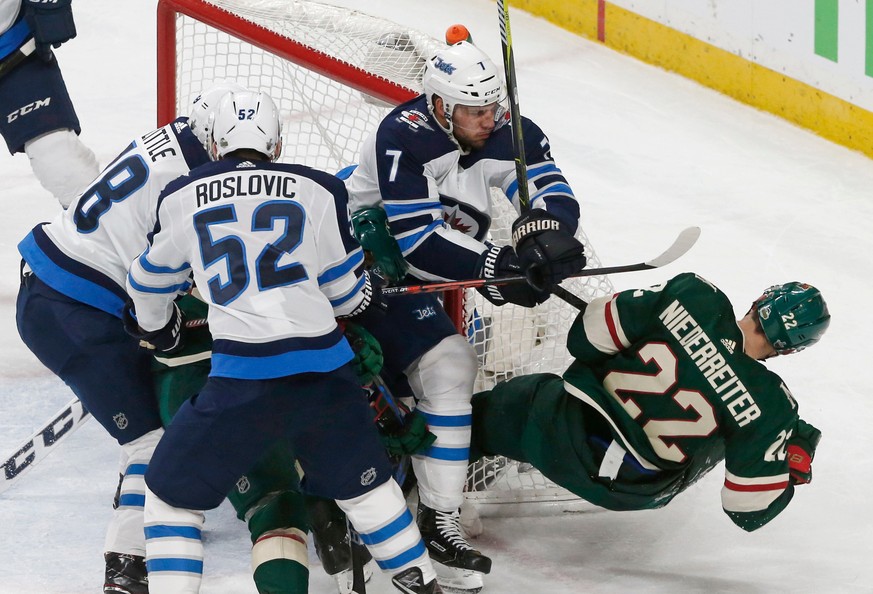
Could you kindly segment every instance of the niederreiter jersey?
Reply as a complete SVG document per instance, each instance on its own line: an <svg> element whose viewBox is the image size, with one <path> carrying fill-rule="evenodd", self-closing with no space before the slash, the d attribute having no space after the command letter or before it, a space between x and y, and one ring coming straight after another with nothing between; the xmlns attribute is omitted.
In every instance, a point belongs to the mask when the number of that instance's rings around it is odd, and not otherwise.
<svg viewBox="0 0 873 594"><path fill-rule="evenodd" d="M487 250L485 243L492 218L491 187L501 188L518 212L518 187L512 143L512 127L504 121L493 132L482 149L466 153L442 130L429 112L425 96L420 96L397 107L383 119L377 129L363 144L360 163L347 181L351 211L382 204L392 231L414 276L426 280L452 280L476 278L479 255ZM532 121L522 117L530 201L531 208L543 208L564 222L574 234L579 224L579 205L568 183L550 155L550 146L544 132Z"/></svg>
<svg viewBox="0 0 873 594"><path fill-rule="evenodd" d="M208 322L214 340L211 375L247 379L267 379L311 371L328 372L351 360L353 354L334 318L352 313L366 300L362 251L340 233L337 209L345 210L348 197L342 181L331 175L300 165L225 159L203 166L170 184L161 195L156 229L149 246L130 268L127 289L137 303L136 313L140 326L149 331L165 325L173 297L187 286L190 273L209 307Z"/></svg>
<svg viewBox="0 0 873 594"><path fill-rule="evenodd" d="M169 124L135 139L68 208L51 222L38 225L18 244L19 251L34 273L53 289L67 296L119 317L127 297L125 290L126 278L130 264L147 246L147 235L154 229L158 196L168 183L209 160L206 152L187 124L187 118L180 118Z"/></svg>
<svg viewBox="0 0 873 594"><path fill-rule="evenodd" d="M622 436L623 446L643 467L680 480L662 496L662 505L721 461L725 461L725 478L722 494L723 508L738 525L754 527L778 514L792 498L785 448L799 421L797 403L781 378L743 352L743 336L730 301L719 289L695 274L683 273L662 285L595 299L573 325L568 338L568 349L576 360L563 375L566 391L611 418L614 429Z"/></svg>

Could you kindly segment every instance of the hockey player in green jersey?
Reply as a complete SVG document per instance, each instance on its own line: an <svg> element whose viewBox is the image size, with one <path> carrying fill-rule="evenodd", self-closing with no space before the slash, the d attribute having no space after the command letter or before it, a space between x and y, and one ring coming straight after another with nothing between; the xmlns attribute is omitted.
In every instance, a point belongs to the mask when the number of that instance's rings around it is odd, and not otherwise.
<svg viewBox="0 0 873 594"><path fill-rule="evenodd" d="M772 356L796 352L818 341L831 320L820 291L809 285L793 282L768 288L739 321L726 295L696 274L684 273L660 285L596 299L576 318L568 337L568 350L575 360L563 375L539 374L517 377L473 397L473 455L501 455L535 465L548 478L594 504L613 510L659 509L723 460L726 464L721 504L730 519L749 532L763 526L781 512L792 498L795 486L811 481L811 463L821 432L799 418L797 403L783 381L760 362Z"/></svg>

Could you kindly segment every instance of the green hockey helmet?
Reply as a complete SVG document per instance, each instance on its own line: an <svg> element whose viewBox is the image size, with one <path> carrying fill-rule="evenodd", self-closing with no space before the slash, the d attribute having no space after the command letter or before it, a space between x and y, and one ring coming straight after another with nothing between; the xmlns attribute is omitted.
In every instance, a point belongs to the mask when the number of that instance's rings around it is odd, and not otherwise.
<svg viewBox="0 0 873 594"><path fill-rule="evenodd" d="M825 332L831 322L827 305L818 289L808 284L796 282L790 282L780 285L775 285L769 288L753 303L764 333L778 354L783 355L799 351L817 342Z"/></svg>

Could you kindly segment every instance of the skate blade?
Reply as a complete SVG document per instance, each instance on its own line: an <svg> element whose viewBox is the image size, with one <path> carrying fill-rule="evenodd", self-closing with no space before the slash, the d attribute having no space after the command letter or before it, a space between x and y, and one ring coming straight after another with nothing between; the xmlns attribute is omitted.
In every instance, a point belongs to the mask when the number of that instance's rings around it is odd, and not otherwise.
<svg viewBox="0 0 873 594"><path fill-rule="evenodd" d="M352 569L342 571L332 576L335 578L338 594L353 594L353 583L354 579ZM363 570L365 584L368 583L373 574L373 560L364 565Z"/></svg>
<svg viewBox="0 0 873 594"><path fill-rule="evenodd" d="M434 565L437 575L437 581L442 588L446 593L459 594L477 594L484 586L484 574L466 569L449 567L434 561Z"/></svg>

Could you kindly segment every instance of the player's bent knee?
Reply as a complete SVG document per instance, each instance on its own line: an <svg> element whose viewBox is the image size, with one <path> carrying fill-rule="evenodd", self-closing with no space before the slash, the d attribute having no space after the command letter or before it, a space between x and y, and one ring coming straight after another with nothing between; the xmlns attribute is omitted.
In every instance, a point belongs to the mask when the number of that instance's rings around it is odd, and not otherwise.
<svg viewBox="0 0 873 594"><path fill-rule="evenodd" d="M93 152L86 146L72 130L62 129L44 134L27 142L24 148L30 160L33 171L43 187L54 195L64 208L68 207L79 193L99 175L99 166Z"/></svg>
<svg viewBox="0 0 873 594"><path fill-rule="evenodd" d="M477 358L470 344L461 335L453 335L445 338L425 354L406 371L416 395L422 400L444 399L463 401L466 405L470 400L477 372Z"/></svg>

